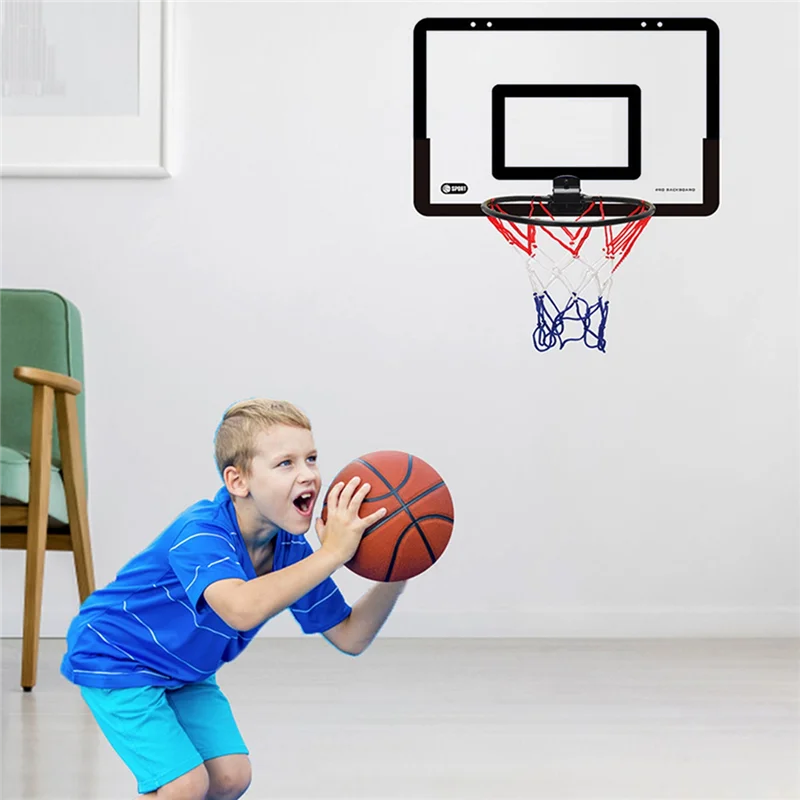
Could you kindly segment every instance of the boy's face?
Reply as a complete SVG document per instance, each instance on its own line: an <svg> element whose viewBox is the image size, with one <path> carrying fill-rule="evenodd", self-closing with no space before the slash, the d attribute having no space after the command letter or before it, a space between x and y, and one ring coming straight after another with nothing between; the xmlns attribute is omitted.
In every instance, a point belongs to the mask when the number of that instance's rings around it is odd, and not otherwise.
<svg viewBox="0 0 800 800"><path fill-rule="evenodd" d="M317 464L317 453L312 433L306 429L283 425L276 425L258 435L256 446L257 454L253 460L250 474L245 480L251 497L262 523L271 522L289 533L300 534L307 532L311 524L313 509L320 492L321 480Z"/></svg>

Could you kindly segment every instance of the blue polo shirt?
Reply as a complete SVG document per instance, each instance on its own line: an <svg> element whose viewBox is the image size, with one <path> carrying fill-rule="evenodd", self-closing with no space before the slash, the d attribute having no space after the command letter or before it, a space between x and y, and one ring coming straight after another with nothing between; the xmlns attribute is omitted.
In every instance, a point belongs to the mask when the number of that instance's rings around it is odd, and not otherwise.
<svg viewBox="0 0 800 800"><path fill-rule="evenodd" d="M204 602L203 592L212 582L231 578L250 580L257 577L239 529L231 498L224 486L212 500L203 500L184 511L153 543L123 567L113 582L87 597L67 633L67 651L62 661L61 673L75 684L104 688L156 685L172 688L207 678L242 652L264 624L243 633L230 627ZM328 578L288 608L306 634L323 632L343 621L352 612L332 578ZM273 567L275 571L300 561L314 552L304 535L292 535L280 529L276 537Z"/></svg>

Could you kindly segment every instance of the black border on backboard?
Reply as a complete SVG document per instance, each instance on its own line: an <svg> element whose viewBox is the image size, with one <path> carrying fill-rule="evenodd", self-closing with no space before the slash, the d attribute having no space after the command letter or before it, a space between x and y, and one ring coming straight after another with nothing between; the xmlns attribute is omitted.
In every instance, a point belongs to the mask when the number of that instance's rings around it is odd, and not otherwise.
<svg viewBox="0 0 800 800"><path fill-rule="evenodd" d="M492 88L492 174L495 179L506 180L553 179L563 174L578 175L583 179L635 180L641 176L641 89L635 85L567 84L498 84ZM623 98L627 100L627 137L628 153L626 166L578 166L566 164L557 166L539 167L507 166L505 149L506 139L506 98L530 98L534 97L561 98Z"/></svg>
<svg viewBox="0 0 800 800"><path fill-rule="evenodd" d="M598 31L663 30L704 31L706 35L707 80L706 135L703 141L703 165L704 193L703 202L698 204L666 203L659 198L643 198L656 203L658 216L709 216L718 209L720 172L719 155L719 129L720 123L719 90L720 85L719 66L720 54L719 29L716 23L706 18L633 17L623 18L425 18L416 23L413 35L413 78L414 204L416 211L425 216L481 216L480 204L485 198L470 204L432 203L430 196L430 141L427 137L427 99L426 95L427 31L472 31L579 30Z"/></svg>

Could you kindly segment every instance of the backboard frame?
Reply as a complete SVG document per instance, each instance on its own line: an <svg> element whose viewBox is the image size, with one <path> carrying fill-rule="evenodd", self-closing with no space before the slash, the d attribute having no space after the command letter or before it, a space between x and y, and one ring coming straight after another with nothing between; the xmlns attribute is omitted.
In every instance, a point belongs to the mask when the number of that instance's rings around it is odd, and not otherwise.
<svg viewBox="0 0 800 800"><path fill-rule="evenodd" d="M424 18L415 25L413 36L413 65L414 207L422 216L482 216L481 203L487 198L479 198L473 203L433 203L430 194L431 155L427 127L427 95L426 78L427 56L427 34L431 31L473 31L477 29L500 31L630 31L650 26L682 31L703 31L706 35L706 133L702 143L703 199L701 203L669 203L663 198L642 198L657 202L657 216L695 217L712 215L718 208L720 196L720 176L719 29L714 21L706 18L635 17L619 18L542 18L463 17L459 18ZM565 166L549 168L523 168L515 173L516 177L529 177L554 178L566 172L573 172L582 178L581 173ZM507 87L498 91L498 97L512 90ZM502 179L513 175L501 172L495 176ZM498 153L493 153L493 163L497 165ZM607 193L614 193L612 184L608 186ZM603 92L609 87L597 87L598 92ZM500 118L495 114L493 125Z"/></svg>

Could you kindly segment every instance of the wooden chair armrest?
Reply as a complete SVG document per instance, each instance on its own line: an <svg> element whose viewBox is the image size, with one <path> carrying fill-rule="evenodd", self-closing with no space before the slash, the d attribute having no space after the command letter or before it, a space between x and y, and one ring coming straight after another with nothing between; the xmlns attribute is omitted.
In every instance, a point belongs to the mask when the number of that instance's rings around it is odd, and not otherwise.
<svg viewBox="0 0 800 800"><path fill-rule="evenodd" d="M14 377L23 382L32 386L41 385L47 386L56 391L64 392L74 395L78 395L82 390L82 385L78 380L62 374L31 367L19 366L14 369Z"/></svg>

